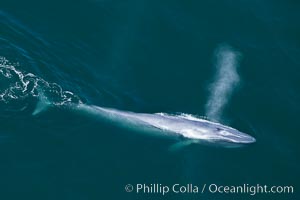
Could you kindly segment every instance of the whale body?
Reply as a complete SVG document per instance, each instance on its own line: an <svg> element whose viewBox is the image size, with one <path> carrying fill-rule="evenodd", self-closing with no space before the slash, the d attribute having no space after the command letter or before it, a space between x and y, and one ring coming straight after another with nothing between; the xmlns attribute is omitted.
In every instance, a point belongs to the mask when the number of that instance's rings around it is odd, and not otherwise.
<svg viewBox="0 0 300 200"><path fill-rule="evenodd" d="M133 129L139 132L145 132L152 135L171 138L177 141L175 148L191 144L198 143L212 144L225 147L237 147L246 144L254 143L256 139L248 134L241 132L236 129L218 123L203 119L194 117L194 116L186 114L174 115L163 113L156 113L152 114L146 113L137 113L128 111L124 111L111 108L106 108L92 105L80 104L71 104L64 107L74 112L106 120L107 121L129 129ZM37 114L45 109L45 104L41 107L37 107L33 114Z"/></svg>

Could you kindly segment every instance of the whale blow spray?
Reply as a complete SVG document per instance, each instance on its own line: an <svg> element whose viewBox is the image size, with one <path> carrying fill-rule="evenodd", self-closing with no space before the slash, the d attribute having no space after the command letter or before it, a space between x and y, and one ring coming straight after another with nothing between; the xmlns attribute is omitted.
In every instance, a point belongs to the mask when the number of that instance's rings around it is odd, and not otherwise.
<svg viewBox="0 0 300 200"><path fill-rule="evenodd" d="M216 61L215 65L216 69L216 73L215 77L213 81L209 87L210 92L208 100L205 109L207 117L213 120L218 121L220 120L224 107L225 107L234 91L234 90L239 83L240 82L240 78L237 71L239 64L240 53L236 51L231 47L227 45L222 45L218 47L215 53L215 57Z"/></svg>

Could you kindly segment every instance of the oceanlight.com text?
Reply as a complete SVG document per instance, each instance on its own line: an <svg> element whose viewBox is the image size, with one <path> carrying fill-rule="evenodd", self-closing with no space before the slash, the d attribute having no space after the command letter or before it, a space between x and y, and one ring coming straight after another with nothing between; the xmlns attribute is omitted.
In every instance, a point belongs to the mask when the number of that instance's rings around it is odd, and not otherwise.
<svg viewBox="0 0 300 200"><path fill-rule="evenodd" d="M294 194L294 187L286 185L284 186L271 186L258 184L254 185L247 184L235 185L229 185L207 184L198 185L194 184L182 184L176 183L171 185L155 183L151 184L141 183L136 184L127 184L125 187L125 191L129 193L144 194L155 194L166 195L170 193L179 194L202 194L206 193L215 194L245 194L249 195L266 194Z"/></svg>

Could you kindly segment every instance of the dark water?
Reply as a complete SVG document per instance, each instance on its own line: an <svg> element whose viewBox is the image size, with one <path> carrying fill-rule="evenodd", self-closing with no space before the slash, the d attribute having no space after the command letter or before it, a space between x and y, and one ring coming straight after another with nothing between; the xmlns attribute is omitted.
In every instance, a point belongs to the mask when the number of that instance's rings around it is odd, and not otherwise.
<svg viewBox="0 0 300 200"><path fill-rule="evenodd" d="M211 0L207 1L103 0L72 1L68 0L34 1L0 0L0 93L0 199L52 199L179 199L299 199L299 130L300 96L299 92L300 48L300 5L298 1L249 1ZM147 113L162 112L181 112L205 116L211 108L208 104L211 100L214 105L220 105L218 120L253 136L258 140L255 144L242 148L231 149L197 145L192 145L178 152L168 152L172 141L153 138L130 132L92 118L78 115L59 108L64 103L82 103ZM167 185L192 183L199 186L205 184L234 185L251 184L294 186L294 194L258 194L254 196L247 194L169 194L165 196L158 194L143 195L125 192L124 185L131 183L159 183ZM221 89L219 94L212 98L212 83L218 82L218 51L226 46L239 57L237 69L238 81L227 81L229 88ZM41 98L46 98L54 104L53 108L33 117L32 113Z"/></svg>

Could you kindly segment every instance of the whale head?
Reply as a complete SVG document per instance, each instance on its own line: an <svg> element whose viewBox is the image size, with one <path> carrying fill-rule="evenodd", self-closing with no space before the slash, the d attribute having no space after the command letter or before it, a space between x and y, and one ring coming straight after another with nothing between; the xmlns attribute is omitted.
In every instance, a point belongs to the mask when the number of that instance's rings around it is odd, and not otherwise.
<svg viewBox="0 0 300 200"><path fill-rule="evenodd" d="M194 140L201 142L201 141L205 141L210 144L215 144L223 146L240 146L256 142L255 138L249 135L231 127L218 123L210 121L203 119L191 119L194 121L190 121L192 126L192 128L188 128L182 131L183 135L186 138Z"/></svg>
<svg viewBox="0 0 300 200"><path fill-rule="evenodd" d="M215 135L218 135L219 140L226 142L234 143L247 144L253 143L256 142L256 139L253 137L245 133L239 131L235 129L227 127L217 127L214 132L215 132Z"/></svg>
<svg viewBox="0 0 300 200"><path fill-rule="evenodd" d="M207 137L205 141L209 144L211 144L219 146L232 148L239 147L256 142L256 139L253 137L236 129L217 123L211 122L210 121L206 124L207 128L206 130L207 132L206 137Z"/></svg>

